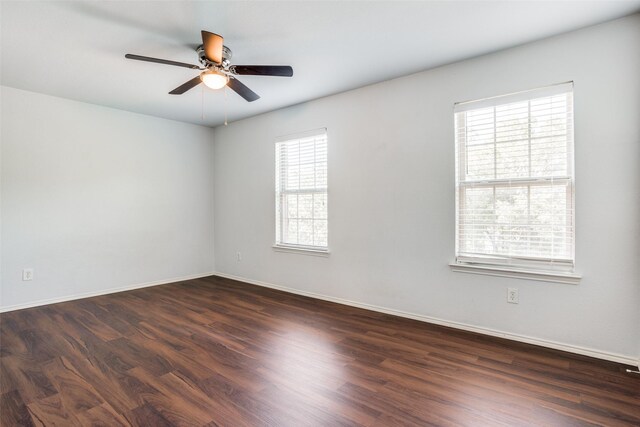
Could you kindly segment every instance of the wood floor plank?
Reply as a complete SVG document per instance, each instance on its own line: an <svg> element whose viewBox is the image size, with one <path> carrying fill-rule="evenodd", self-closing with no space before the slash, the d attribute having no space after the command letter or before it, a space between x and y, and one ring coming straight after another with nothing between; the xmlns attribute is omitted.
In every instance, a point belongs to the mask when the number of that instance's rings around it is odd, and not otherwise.
<svg viewBox="0 0 640 427"><path fill-rule="evenodd" d="M63 400L59 394L57 394L30 403L27 405L33 421L36 426L76 426L81 425L75 413L64 405Z"/></svg>
<svg viewBox="0 0 640 427"><path fill-rule="evenodd" d="M51 396L57 394L57 390L43 371L41 367L42 362L32 360L25 358L14 356L2 357L3 372L3 376L6 375L7 380L11 382L12 386L19 391L26 403Z"/></svg>
<svg viewBox="0 0 640 427"><path fill-rule="evenodd" d="M31 416L25 403L17 390L13 390L11 391L0 395L0 424L8 426L34 426Z"/></svg>
<svg viewBox="0 0 640 427"><path fill-rule="evenodd" d="M63 356L47 362L43 364L41 368L43 372L58 391L61 399L65 407L74 413L82 412L101 405L103 401L99 396L95 389L95 385L88 382L77 372L66 358Z"/></svg>
<svg viewBox="0 0 640 427"><path fill-rule="evenodd" d="M125 426L479 426L640 426L640 377L626 374L622 365L327 302L212 276L205 278L0 314L0 425Z"/></svg>
<svg viewBox="0 0 640 427"><path fill-rule="evenodd" d="M77 413L76 416L80 424L84 426L89 426L96 427L100 426L109 427L125 427L131 425L131 421L125 417L125 415L117 411L108 404L105 403L94 407L86 411Z"/></svg>
<svg viewBox="0 0 640 427"><path fill-rule="evenodd" d="M193 402L193 396L180 394L180 390L172 390L170 385L165 378L157 377L147 372L142 367L136 367L131 370L131 375L136 378L139 382L150 385L154 391L140 393L140 398L170 423L174 425L203 425L213 420L214 414L209 412L207 408L202 407Z"/></svg>
<svg viewBox="0 0 640 427"><path fill-rule="evenodd" d="M133 411L134 420L134 424L138 426L170 427L174 427L176 425L171 422L166 418L157 410L149 403L145 403Z"/></svg>

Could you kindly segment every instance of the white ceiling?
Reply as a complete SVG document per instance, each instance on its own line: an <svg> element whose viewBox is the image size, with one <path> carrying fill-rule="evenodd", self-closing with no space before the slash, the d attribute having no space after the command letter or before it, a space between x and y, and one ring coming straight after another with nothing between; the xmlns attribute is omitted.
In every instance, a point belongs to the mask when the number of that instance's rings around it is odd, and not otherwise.
<svg viewBox="0 0 640 427"><path fill-rule="evenodd" d="M227 89L226 110L230 121L498 50L623 16L640 10L640 0L616 1L360 1L238 2L154 1L95 2L29 1L1 2L1 81L3 85L181 121L214 126L224 122L225 92L196 88L181 96L168 95L169 91L198 74L195 70L124 59L124 53L131 53L197 64L194 47L200 44L200 29L220 33L233 51L233 64L269 64L294 66L294 78L246 76L240 79L261 96L260 100L248 103Z"/></svg>

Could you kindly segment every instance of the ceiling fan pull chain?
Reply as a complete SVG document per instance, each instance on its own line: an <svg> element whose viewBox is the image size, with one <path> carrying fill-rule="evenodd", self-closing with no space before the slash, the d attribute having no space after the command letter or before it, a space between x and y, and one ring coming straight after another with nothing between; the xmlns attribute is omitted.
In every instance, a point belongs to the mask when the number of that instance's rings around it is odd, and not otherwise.
<svg viewBox="0 0 640 427"><path fill-rule="evenodd" d="M225 85L223 90L224 94L224 125L227 126L227 88Z"/></svg>
<svg viewBox="0 0 640 427"><path fill-rule="evenodd" d="M204 123L204 88L205 87L201 86L201 119Z"/></svg>

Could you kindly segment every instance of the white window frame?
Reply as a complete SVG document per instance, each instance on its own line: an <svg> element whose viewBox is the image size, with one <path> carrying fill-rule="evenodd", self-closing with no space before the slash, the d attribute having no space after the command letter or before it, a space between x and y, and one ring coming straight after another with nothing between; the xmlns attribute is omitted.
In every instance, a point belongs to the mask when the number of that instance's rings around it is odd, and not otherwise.
<svg viewBox="0 0 640 427"><path fill-rule="evenodd" d="M455 159L456 165L455 193L455 260L450 265L453 271L498 276L576 284L581 277L575 273L575 187L573 119L573 81L560 84L521 92L474 101L463 102L454 104ZM458 129L460 119L465 111L498 106L526 100L555 95L570 92L568 108L571 116L567 131L567 176L514 178L508 179L489 179L477 181L467 181L464 168L465 164L466 145L459 140ZM477 254L461 253L460 248L460 206L464 201L466 188L476 188L483 187L492 188L507 187L515 183L528 186L542 185L563 182L567 183L567 204L569 219L572 229L571 247L567 249L570 257L566 259L537 258L530 256L509 256L493 254Z"/></svg>
<svg viewBox="0 0 640 427"><path fill-rule="evenodd" d="M309 131L277 137L275 141L275 154L276 158L275 165L276 180L275 203L275 242L273 246L274 250L281 252L300 253L310 255L328 256L329 252L329 231L328 208L328 139L326 127ZM307 189L286 189L282 182L283 175L285 171L281 169L279 154L279 145L307 138L323 136L325 140L327 156L326 160L327 168L325 172L327 177L327 184L325 188L318 187ZM325 219L327 223L327 245L308 245L296 244L284 242L283 234L287 227L287 215L286 196L292 194L300 195L303 194L325 194L327 202L327 218Z"/></svg>

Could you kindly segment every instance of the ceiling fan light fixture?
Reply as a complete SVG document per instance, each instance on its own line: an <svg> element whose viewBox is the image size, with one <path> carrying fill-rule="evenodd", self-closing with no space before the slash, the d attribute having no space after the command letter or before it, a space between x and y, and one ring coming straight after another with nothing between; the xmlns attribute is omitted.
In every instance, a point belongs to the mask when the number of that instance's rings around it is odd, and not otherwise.
<svg viewBox="0 0 640 427"><path fill-rule="evenodd" d="M203 83L208 87L212 89L220 89L226 85L229 81L229 77L222 73L215 71L207 71L202 73L200 77Z"/></svg>

